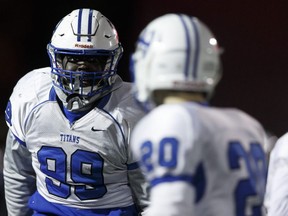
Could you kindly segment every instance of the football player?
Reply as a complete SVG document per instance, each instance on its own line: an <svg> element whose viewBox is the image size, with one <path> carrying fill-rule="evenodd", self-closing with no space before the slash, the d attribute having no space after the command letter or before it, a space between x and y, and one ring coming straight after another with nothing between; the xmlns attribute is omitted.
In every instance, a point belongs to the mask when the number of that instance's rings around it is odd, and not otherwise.
<svg viewBox="0 0 288 216"><path fill-rule="evenodd" d="M267 184L264 204L267 211L267 216L281 216L288 215L288 183L287 185L288 177L288 148L287 144L288 140L288 133L287 133L278 138L274 146L272 146L270 156L269 162L269 166L267 180Z"/></svg>
<svg viewBox="0 0 288 216"><path fill-rule="evenodd" d="M263 200L265 188L267 168L266 156L263 148L266 138L265 131L258 121L237 108L220 108L212 107L208 103L221 76L221 64L220 57L221 51L214 36L208 27L198 18L182 14L171 14L161 16L150 22L141 33L137 41L135 51L131 57L131 71L134 78L134 93L137 100L146 110L150 111L136 126L132 134L131 145L134 154L139 160L151 187L150 204L147 209L147 215L162 215L169 216L176 215L227 216L263 216Z"/></svg>
<svg viewBox="0 0 288 216"><path fill-rule="evenodd" d="M97 215L138 215L147 204L145 180L129 148L130 133L136 122L145 114L134 105L134 100L130 93L131 83L124 82L117 73L117 65L122 55L123 49L119 41L115 26L102 14L94 9L84 8L75 10L66 16L57 24L47 49L52 66L33 70L20 79L15 87L7 105L6 114L6 122L9 127L4 162L4 173L6 201L9 215Z"/></svg>

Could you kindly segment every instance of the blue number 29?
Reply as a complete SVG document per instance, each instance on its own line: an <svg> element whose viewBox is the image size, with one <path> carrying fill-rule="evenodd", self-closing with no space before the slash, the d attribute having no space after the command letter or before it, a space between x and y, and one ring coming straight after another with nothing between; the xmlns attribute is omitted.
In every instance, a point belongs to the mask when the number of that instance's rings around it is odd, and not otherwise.
<svg viewBox="0 0 288 216"><path fill-rule="evenodd" d="M265 187L267 170L265 154L261 146L257 143L251 143L249 151L245 150L239 141L229 142L228 156L229 164L231 169L242 169L240 161L243 161L250 178L246 179L240 180L235 190L236 216L242 216L247 215L247 210L249 213L249 215L257 216L261 216L261 201L263 201L264 191ZM247 203L248 198L252 198L253 196L255 197L259 196L260 200L259 199L247 206L248 202Z"/></svg>

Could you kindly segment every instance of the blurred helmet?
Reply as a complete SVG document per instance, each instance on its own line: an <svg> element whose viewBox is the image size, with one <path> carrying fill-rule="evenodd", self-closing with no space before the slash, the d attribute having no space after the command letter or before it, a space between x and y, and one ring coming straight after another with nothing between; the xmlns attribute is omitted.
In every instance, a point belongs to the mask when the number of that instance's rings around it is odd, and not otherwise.
<svg viewBox="0 0 288 216"><path fill-rule="evenodd" d="M206 25L196 18L181 14L166 14L150 22L142 31L139 36L136 46L135 52L131 55L130 70L134 84L136 99L143 104L149 105L152 101L153 90L170 90L192 92L200 92L205 94L208 101L214 89L221 77L220 50L217 44L217 41Z"/></svg>
<svg viewBox="0 0 288 216"><path fill-rule="evenodd" d="M47 46L48 54L50 58L52 72L51 74L56 93L59 97L69 109L78 110L91 104L104 95L112 91L112 87L115 80L115 75L117 71L117 65L123 53L123 49L119 41L117 32L113 24L103 15L99 11L84 8L75 10L63 18L57 25L53 33L51 41ZM88 62L92 67L86 65L79 67L75 70L71 70L67 65L67 62L71 62L76 65L80 62Z"/></svg>

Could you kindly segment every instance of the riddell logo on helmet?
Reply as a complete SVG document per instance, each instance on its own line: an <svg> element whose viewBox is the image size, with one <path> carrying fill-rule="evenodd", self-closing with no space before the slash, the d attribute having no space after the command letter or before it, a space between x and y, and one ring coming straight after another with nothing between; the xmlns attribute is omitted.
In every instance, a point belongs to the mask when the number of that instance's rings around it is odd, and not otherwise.
<svg viewBox="0 0 288 216"><path fill-rule="evenodd" d="M77 44L76 42L75 47L80 48L93 48L93 45L83 44Z"/></svg>

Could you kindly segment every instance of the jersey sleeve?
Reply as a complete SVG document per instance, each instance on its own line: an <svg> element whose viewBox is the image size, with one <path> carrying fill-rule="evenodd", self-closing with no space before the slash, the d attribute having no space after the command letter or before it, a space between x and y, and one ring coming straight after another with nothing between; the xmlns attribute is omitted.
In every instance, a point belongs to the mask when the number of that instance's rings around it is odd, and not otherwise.
<svg viewBox="0 0 288 216"><path fill-rule="evenodd" d="M165 215L190 215L193 210L194 195L193 188L186 183L181 181L177 182L165 183L159 185L151 190L151 202L149 206L146 210L144 216ZM186 194L184 199L183 194ZM169 199L166 198L169 197Z"/></svg>
<svg viewBox="0 0 288 216"><path fill-rule="evenodd" d="M271 152L270 157L268 172L267 183L265 198L265 207L268 213L267 216L273 216L288 215L288 196L287 198L288 190L288 145L288 134L284 134L276 143L275 146Z"/></svg>
<svg viewBox="0 0 288 216"><path fill-rule="evenodd" d="M149 202L149 185L144 176L137 160L133 155L132 151L131 153L131 148L127 148L128 150L128 157L129 163L127 164L128 174L128 179L134 198L134 200L139 209L140 212L143 212L146 207L148 206Z"/></svg>
<svg viewBox="0 0 288 216"><path fill-rule="evenodd" d="M130 147L131 133L133 130L138 121L144 116L144 113L137 107L132 102L131 106L127 107L126 108L126 113L130 113L127 123L128 131L127 136L127 140L128 162L127 160L128 168L128 175L129 183L131 187L134 198L134 200L141 212L142 211L148 206L149 200L148 202L149 196L149 188L145 178L139 165L138 160L134 157Z"/></svg>
<svg viewBox="0 0 288 216"><path fill-rule="evenodd" d="M46 94L47 91L43 90L49 88L50 88L51 82L49 75L49 68L43 68L35 70L30 72L25 75L19 80L15 86L7 104L5 112L5 119L8 126L20 144L25 145L25 125L28 117L31 111L43 98L41 94ZM37 90L41 89L41 91Z"/></svg>
<svg viewBox="0 0 288 216"><path fill-rule="evenodd" d="M4 156L4 169L3 171L5 187L5 195L7 208L9 215L33 215L27 204L30 197L36 190L36 186L35 173L32 166L32 161L31 154L26 147L25 133L25 125L30 113L39 102L40 95L36 93L39 88L43 89L48 88L51 81L49 77L47 78L49 70L47 67L29 72L20 79L15 86L7 104L5 112L5 119L9 128L6 140L6 146Z"/></svg>
<svg viewBox="0 0 288 216"><path fill-rule="evenodd" d="M141 212L148 206L149 202L149 186L145 179L145 178L138 165L137 168L131 169L128 170L128 180L134 197L134 201L136 204L140 213Z"/></svg>
<svg viewBox="0 0 288 216"><path fill-rule="evenodd" d="M19 142L24 144L25 142L24 124L26 105L24 101L26 100L25 88L25 84L24 84L27 79L24 76L22 79L18 81L17 85L15 86L7 104L5 112L5 119L7 124L11 131L15 136L18 140Z"/></svg>
<svg viewBox="0 0 288 216"><path fill-rule="evenodd" d="M131 188L134 200L138 207L139 211L143 211L143 209L147 207L148 203L148 196L149 196L148 192L149 188L141 169L140 170L139 164L136 158L134 157L130 147L131 133L134 130L135 126L138 122L145 114L135 102L131 94L130 95L131 87L131 83L123 82L122 87L116 91L120 94L122 98L114 101L120 101L118 105L118 113L122 113L118 116L118 120L121 124L124 136L125 137L127 162L128 178L129 184Z"/></svg>
<svg viewBox="0 0 288 216"><path fill-rule="evenodd" d="M15 139L14 135L13 135L9 129L7 136L6 143L6 147L4 157L4 168L3 173L4 177L6 204L9 215L32 215L31 211L28 207L28 201L30 197L36 190L35 185L35 174L31 162L31 155L29 151Z"/></svg>

